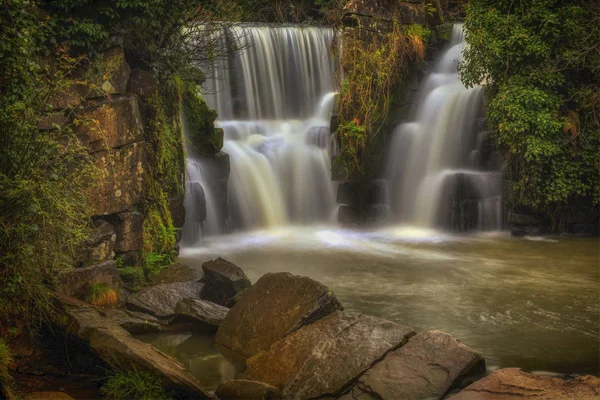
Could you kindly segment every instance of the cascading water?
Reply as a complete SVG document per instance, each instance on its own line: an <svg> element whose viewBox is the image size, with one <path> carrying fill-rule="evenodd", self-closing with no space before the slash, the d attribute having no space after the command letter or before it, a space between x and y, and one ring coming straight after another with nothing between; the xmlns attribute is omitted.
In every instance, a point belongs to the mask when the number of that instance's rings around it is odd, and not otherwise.
<svg viewBox="0 0 600 400"><path fill-rule="evenodd" d="M229 210L235 227L244 229L321 221L331 218L335 205L335 187L330 178L330 143L329 120L334 99L333 86L333 61L329 51L334 33L330 29L313 27L257 27L239 26L220 36L220 40L227 41L229 36L246 37L249 47L233 58L217 60L204 88L206 102L219 113L218 124L225 132L224 151L230 154L231 170L229 185Z"/></svg>
<svg viewBox="0 0 600 400"><path fill-rule="evenodd" d="M469 218L477 222L468 228L487 230L501 229L501 174L496 171L484 171L479 168L483 139L477 138L476 119L482 114L483 96L482 87L465 88L458 77L457 66L462 59L462 51L465 45L462 24L456 24L453 29L450 49L443 55L434 72L429 75L419 89L418 100L414 106L415 121L401 124L396 128L387 161L386 177L389 181L388 203L398 222L425 227L452 227L464 231L457 219L466 218L455 213L470 214Z"/></svg>

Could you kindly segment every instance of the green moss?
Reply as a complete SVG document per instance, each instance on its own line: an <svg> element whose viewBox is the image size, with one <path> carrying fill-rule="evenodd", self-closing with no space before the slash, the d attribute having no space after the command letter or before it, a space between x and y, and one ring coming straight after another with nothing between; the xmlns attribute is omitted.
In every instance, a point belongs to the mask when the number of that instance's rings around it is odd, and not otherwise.
<svg viewBox="0 0 600 400"><path fill-rule="evenodd" d="M135 291L139 290L145 282L145 278L143 268L136 266L126 266L128 267L119 268L118 270L121 278L125 284L128 290Z"/></svg>
<svg viewBox="0 0 600 400"><path fill-rule="evenodd" d="M165 400L169 399L158 378L148 373L136 371L121 371L110 377L101 389L106 400L128 400L132 399L141 400Z"/></svg>
<svg viewBox="0 0 600 400"><path fill-rule="evenodd" d="M195 82L191 81L185 81L181 83L182 91L182 101L184 113L184 118L189 134L189 139L195 152L199 155L211 156L220 151L223 146L223 130L219 128L214 128L214 122L217 117L217 112L209 108L205 102L201 97Z"/></svg>

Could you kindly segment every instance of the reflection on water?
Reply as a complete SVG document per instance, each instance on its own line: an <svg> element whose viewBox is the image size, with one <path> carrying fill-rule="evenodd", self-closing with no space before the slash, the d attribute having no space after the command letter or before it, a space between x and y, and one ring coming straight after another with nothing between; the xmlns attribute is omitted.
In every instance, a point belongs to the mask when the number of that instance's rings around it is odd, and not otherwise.
<svg viewBox="0 0 600 400"><path fill-rule="evenodd" d="M214 390L220 382L234 379L236 371L231 365L212 345L212 336L188 333L162 333L158 334L150 334L136 335L137 338L147 343L151 343L180 361L199 381L203 386L210 390Z"/></svg>
<svg viewBox="0 0 600 400"><path fill-rule="evenodd" d="M208 238L203 247L182 249L180 261L198 268L207 260L222 256L241 266L253 282L265 273L283 271L311 277L331 287L347 310L362 312L412 326L418 330L439 329L449 332L471 347L483 353L490 367L519 367L529 370L599 374L599 239L567 238L553 238L549 240L511 238L503 234L488 234L484 236L454 236L434 231L417 230L407 227L370 232L350 231L329 227L313 228L291 228ZM197 344L185 346L183 341L173 354L180 359L188 359L192 353L202 357L217 353L209 346ZM200 362L188 363L199 377L224 367L220 358L204 367Z"/></svg>

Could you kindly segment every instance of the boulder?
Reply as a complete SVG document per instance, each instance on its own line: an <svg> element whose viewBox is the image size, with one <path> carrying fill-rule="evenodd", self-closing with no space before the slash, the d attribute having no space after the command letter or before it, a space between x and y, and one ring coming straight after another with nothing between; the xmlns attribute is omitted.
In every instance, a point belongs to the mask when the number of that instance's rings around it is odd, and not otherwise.
<svg viewBox="0 0 600 400"><path fill-rule="evenodd" d="M115 148L143 140L143 125L137 99L133 96L115 96L113 97L87 101L82 104L77 110L78 120L74 132L80 140L82 144L94 152Z"/></svg>
<svg viewBox="0 0 600 400"><path fill-rule="evenodd" d="M207 325L216 328L220 325L225 318L229 309L220 305L206 301L190 298L179 301L175 308L175 313L180 317L185 317L185 319L190 319L203 325Z"/></svg>
<svg viewBox="0 0 600 400"><path fill-rule="evenodd" d="M166 326L155 317L151 315L147 314L118 309L105 310L105 312L107 317L111 319L115 323L132 334L149 333L158 332L166 330Z"/></svg>
<svg viewBox="0 0 600 400"><path fill-rule="evenodd" d="M69 296L80 298L85 297L86 285L90 283L106 283L118 293L121 286L121 282L119 274L114 261L110 260L85 268L79 268L67 269L59 272L55 279L55 290L60 293Z"/></svg>
<svg viewBox="0 0 600 400"><path fill-rule="evenodd" d="M77 261L81 262L94 261L104 261L114 258L114 248L116 237L116 231L115 227L106 221L102 220L96 220L92 222L91 234L88 240L86 241L84 250L80 252Z"/></svg>
<svg viewBox="0 0 600 400"><path fill-rule="evenodd" d="M51 130L61 128L69 124L70 118L63 112L57 112L55 113L51 113L45 114L39 119L37 127L40 130Z"/></svg>
<svg viewBox="0 0 600 400"><path fill-rule="evenodd" d="M415 333L412 328L400 325L378 318L357 313L345 313L337 311L311 324L300 329L272 345L269 350L258 354L247 360L247 369L245 375L249 378L268 383L281 389L286 399L306 399L339 392L348 384L388 352L402 346Z"/></svg>
<svg viewBox="0 0 600 400"><path fill-rule="evenodd" d="M235 296L250 287L251 283L241 268L230 262L220 257L216 259L206 262L201 266L204 274L204 281L205 285L200 298L225 306L233 307Z"/></svg>
<svg viewBox="0 0 600 400"><path fill-rule="evenodd" d="M229 312L220 327L215 338L215 345L229 355L244 360L262 351L268 350L272 344L293 332L335 311L344 309L331 290L324 285L309 278L297 276L287 273L271 273L263 276L253 285L246 292Z"/></svg>
<svg viewBox="0 0 600 400"><path fill-rule="evenodd" d="M175 308L180 301L187 298L199 298L203 285L196 281L183 282L160 284L144 288L139 291L135 294L128 297L126 306L131 310L149 314L161 319L173 318L176 315Z"/></svg>
<svg viewBox="0 0 600 400"><path fill-rule="evenodd" d="M161 269L160 272L151 279L152 284L167 283L186 282L191 281L198 280L203 277L201 272L187 265L178 263L174 263L165 268Z"/></svg>
<svg viewBox="0 0 600 400"><path fill-rule="evenodd" d="M360 195L360 189L358 183L350 181L346 182L340 183L337 187L336 202L339 204L343 204L351 206L357 206Z"/></svg>
<svg viewBox="0 0 600 400"><path fill-rule="evenodd" d="M454 400L498 400L528 398L551 400L567 399L590 400L600 398L600 378L593 376L539 376L530 374L515 368L508 368L496 371L488 376L472 384L457 394L448 398Z"/></svg>
<svg viewBox="0 0 600 400"><path fill-rule="evenodd" d="M461 383L463 379L472 374L483 374L485 370L485 364L481 355L475 352L448 334L440 331L431 331L421 333L411 338L408 343L399 349L387 354L384 359L366 372L359 380L353 390L355 397L367 399L371 397L381 400L412 399L442 399L447 392ZM365 393L359 397L355 395Z"/></svg>
<svg viewBox="0 0 600 400"><path fill-rule="evenodd" d="M157 79L156 74L152 71L148 71L137 68L132 70L129 78L128 87L128 91L142 98L150 96L156 91L157 85Z"/></svg>
<svg viewBox="0 0 600 400"><path fill-rule="evenodd" d="M118 222L116 234L115 251L121 253L140 250L142 248L143 240L143 222L144 218L141 213L134 211L129 211L118 214Z"/></svg>
<svg viewBox="0 0 600 400"><path fill-rule="evenodd" d="M277 388L261 382L240 379L220 383L216 390L216 394L220 400L278 400L282 398L281 391Z"/></svg>
<svg viewBox="0 0 600 400"><path fill-rule="evenodd" d="M146 161L145 142L136 142L114 150L94 153L95 163L99 171L98 182L89 191L87 195L89 205L92 210L92 215L105 215L119 213L130 209L141 200L144 190L144 169Z"/></svg>
<svg viewBox="0 0 600 400"><path fill-rule="evenodd" d="M137 340L105 314L87 304L66 296L56 295L59 307L64 315L65 328L67 332L88 345L99 358L115 369L134 369L148 372L158 377L167 390L175 390L182 398L214 399L187 370L175 360L151 345Z"/></svg>

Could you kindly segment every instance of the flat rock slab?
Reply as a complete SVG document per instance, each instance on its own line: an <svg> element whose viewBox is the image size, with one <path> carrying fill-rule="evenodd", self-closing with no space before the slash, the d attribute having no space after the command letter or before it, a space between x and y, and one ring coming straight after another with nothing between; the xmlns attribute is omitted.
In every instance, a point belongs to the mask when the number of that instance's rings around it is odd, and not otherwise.
<svg viewBox="0 0 600 400"><path fill-rule="evenodd" d="M56 297L65 316L67 332L73 335L88 345L100 359L116 369L130 368L145 371L157 376L165 387L173 389L177 391L186 398L214 399L185 368L175 360L152 345L139 341L105 314L85 303L69 297L57 294Z"/></svg>
<svg viewBox="0 0 600 400"><path fill-rule="evenodd" d="M233 380L221 383L217 388L216 393L219 399L224 400L278 400L282 398L282 394L280 390L275 387L262 382L241 379L239 380Z"/></svg>
<svg viewBox="0 0 600 400"><path fill-rule="evenodd" d="M67 269L59 272L55 279L55 289L60 293L69 296L80 298L85 297L86 285L90 283L105 283L118 292L121 286L121 280L115 262L110 260L84 268L77 268Z"/></svg>
<svg viewBox="0 0 600 400"><path fill-rule="evenodd" d="M234 305L236 301L236 295L250 287L251 283L241 268L230 262L220 257L215 260L205 262L202 266L205 286L202 293L202 298L211 302L230 307Z"/></svg>
<svg viewBox="0 0 600 400"><path fill-rule="evenodd" d="M247 360L246 376L252 379L268 383L281 389L285 399L302 399L313 398L327 394L335 394L388 352L401 346L416 332L411 328L378 318L357 313L344 313L338 311L310 325L304 327L272 345L270 349Z"/></svg>
<svg viewBox="0 0 600 400"><path fill-rule="evenodd" d="M153 284L168 283L186 282L195 280L199 280L203 276L201 272L187 265L178 263L174 263L165 268L164 268L155 276L151 280Z"/></svg>
<svg viewBox="0 0 600 400"><path fill-rule="evenodd" d="M216 327L220 326L222 322L225 318L229 310L230 309L217 304L202 300L188 298L180 301L175 308L175 312L178 316L182 316L204 324Z"/></svg>
<svg viewBox="0 0 600 400"><path fill-rule="evenodd" d="M307 277L302 277L286 273L273 273L265 275L252 285L230 311L220 327L215 338L215 345L226 353L242 359L246 359L262 351L268 350L272 344L298 329L334 312L343 308L332 291L324 285Z"/></svg>
<svg viewBox="0 0 600 400"><path fill-rule="evenodd" d="M152 315L134 312L128 310L114 309L104 311L106 316L111 319L115 323L127 331L132 334L149 333L164 331L166 330L166 326L160 322L157 318Z"/></svg>
<svg viewBox="0 0 600 400"><path fill-rule="evenodd" d="M186 298L199 298L203 285L196 281L189 281L187 282L180 282L164 284L160 284L144 288L135 294L128 297L126 306L131 310L149 314L162 319L176 317L175 306L182 300Z"/></svg>
<svg viewBox="0 0 600 400"><path fill-rule="evenodd" d="M499 370L472 384L457 394L448 398L452 400L505 400L528 399L561 400L567 399L590 400L600 398L600 381L598 377L588 375L582 376L540 376L527 373L515 368Z"/></svg>
<svg viewBox="0 0 600 400"><path fill-rule="evenodd" d="M468 375L485 372L485 365L482 356L457 340L447 333L439 331L427 331L419 334L411 338L406 345L395 351L388 353L384 359L360 377L359 381L353 390L355 397L362 399L375 398L381 400L416 399L442 399L447 392L458 384ZM362 397L357 395L362 392Z"/></svg>

